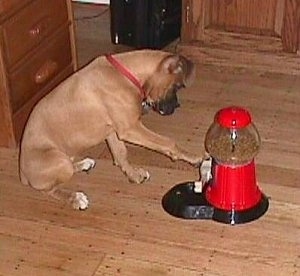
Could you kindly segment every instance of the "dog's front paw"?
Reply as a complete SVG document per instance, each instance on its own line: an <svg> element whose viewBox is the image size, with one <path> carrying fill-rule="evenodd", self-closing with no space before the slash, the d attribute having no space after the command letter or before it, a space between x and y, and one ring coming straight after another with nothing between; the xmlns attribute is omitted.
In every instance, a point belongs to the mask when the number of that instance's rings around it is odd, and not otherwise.
<svg viewBox="0 0 300 276"><path fill-rule="evenodd" d="M88 171L95 167L96 163L94 159L88 158L86 158L82 160L74 163L73 165L76 172L82 171L86 172L90 172Z"/></svg>
<svg viewBox="0 0 300 276"><path fill-rule="evenodd" d="M138 184L142 183L146 181L150 178L150 173L142 168L131 168L125 172L130 182L138 183Z"/></svg>
<svg viewBox="0 0 300 276"><path fill-rule="evenodd" d="M95 167L96 163L94 159L88 158L84 158L86 159L82 160L82 171L86 171L86 172L90 170Z"/></svg>
<svg viewBox="0 0 300 276"><path fill-rule="evenodd" d="M72 207L76 210L84 210L88 208L88 206L89 202L87 197L84 193L80 192L76 192L75 194L74 192L74 197L72 199Z"/></svg>

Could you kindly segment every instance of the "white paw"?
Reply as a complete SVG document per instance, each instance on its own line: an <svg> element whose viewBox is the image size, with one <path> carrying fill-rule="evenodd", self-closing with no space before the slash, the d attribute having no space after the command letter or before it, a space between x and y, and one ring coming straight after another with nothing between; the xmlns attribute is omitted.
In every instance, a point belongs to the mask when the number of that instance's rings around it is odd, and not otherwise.
<svg viewBox="0 0 300 276"><path fill-rule="evenodd" d="M138 183L142 183L150 179L150 173L147 171L141 168L137 168L136 170L137 174L138 172L139 178L137 182Z"/></svg>
<svg viewBox="0 0 300 276"><path fill-rule="evenodd" d="M147 170L146 172L145 181L149 180L150 178L150 174Z"/></svg>
<svg viewBox="0 0 300 276"><path fill-rule="evenodd" d="M194 184L194 192L197 193L202 193L203 187L202 181L195 181Z"/></svg>
<svg viewBox="0 0 300 276"><path fill-rule="evenodd" d="M88 208L88 206L89 202L87 197L84 193L80 192L76 192L75 195L75 197L73 201L73 208L77 210L84 210Z"/></svg>
<svg viewBox="0 0 300 276"><path fill-rule="evenodd" d="M88 171L93 168L94 168L96 163L94 159L88 158L86 158L81 161L80 162L82 166L81 169L82 167L82 171Z"/></svg>
<svg viewBox="0 0 300 276"><path fill-rule="evenodd" d="M150 176L149 172L145 170L142 168L131 168L131 169L126 171L125 173L126 173L128 177L131 182L137 183L139 184L144 182L148 180L149 180Z"/></svg>
<svg viewBox="0 0 300 276"><path fill-rule="evenodd" d="M200 168L201 180L202 183L204 184L208 182L212 177L211 171L212 163L212 158L210 158L208 159L203 161Z"/></svg>

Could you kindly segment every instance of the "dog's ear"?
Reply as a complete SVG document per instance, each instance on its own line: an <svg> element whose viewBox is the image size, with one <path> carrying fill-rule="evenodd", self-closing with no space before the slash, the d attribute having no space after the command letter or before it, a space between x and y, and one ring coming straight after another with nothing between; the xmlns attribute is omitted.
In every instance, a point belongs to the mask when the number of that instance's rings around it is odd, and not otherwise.
<svg viewBox="0 0 300 276"><path fill-rule="evenodd" d="M162 68L163 72L177 75L181 82L187 87L191 85L195 78L195 67L193 63L191 61L180 55L170 55L163 59L161 66L162 66Z"/></svg>
<svg viewBox="0 0 300 276"><path fill-rule="evenodd" d="M162 68L165 73L177 74L183 72L183 65L181 61L180 60L180 56L176 55L169 55L162 60L162 65L161 63Z"/></svg>
<svg viewBox="0 0 300 276"><path fill-rule="evenodd" d="M184 75L183 80L183 84L184 82L185 87L189 87L194 81L196 77L196 67L194 64L194 63L182 56L180 56L181 63L183 64L182 68L183 68Z"/></svg>

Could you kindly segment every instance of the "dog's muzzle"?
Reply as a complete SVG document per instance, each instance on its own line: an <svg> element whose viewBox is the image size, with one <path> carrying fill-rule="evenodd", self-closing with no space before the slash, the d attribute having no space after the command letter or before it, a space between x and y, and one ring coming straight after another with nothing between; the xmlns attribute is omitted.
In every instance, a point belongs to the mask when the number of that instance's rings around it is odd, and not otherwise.
<svg viewBox="0 0 300 276"><path fill-rule="evenodd" d="M180 107L180 105L178 101L177 94L178 90L185 87L185 85L181 83L177 84L174 84L173 86L168 92L165 98L164 99L160 99L157 103L154 104L154 108L153 109L159 113L161 115L169 115L173 114L176 108Z"/></svg>
<svg viewBox="0 0 300 276"><path fill-rule="evenodd" d="M161 99L161 100L154 104L154 110L158 112L161 115L170 115L174 113L175 109L179 107L180 105L178 101L176 92L173 92L171 95L164 99Z"/></svg>

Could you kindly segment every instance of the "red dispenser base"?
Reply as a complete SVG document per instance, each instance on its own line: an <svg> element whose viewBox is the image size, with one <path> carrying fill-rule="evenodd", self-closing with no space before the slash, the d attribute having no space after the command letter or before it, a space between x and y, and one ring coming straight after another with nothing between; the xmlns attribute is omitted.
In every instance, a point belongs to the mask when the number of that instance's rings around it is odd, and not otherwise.
<svg viewBox="0 0 300 276"><path fill-rule="evenodd" d="M175 186L165 194L162 200L162 206L166 212L175 217L185 219L211 219L218 222L232 225L246 223L257 219L263 215L267 211L269 204L268 198L263 194L261 194L261 198L257 204L251 208L239 211L233 210L224 210L214 207L207 201L205 192L209 185L208 183L204 188L203 193L195 192L195 182L185 182Z"/></svg>
<svg viewBox="0 0 300 276"><path fill-rule="evenodd" d="M212 172L212 178L205 188L205 198L210 205L214 207L214 213L212 219L220 222L233 224L249 222L258 218L264 214L267 210L269 205L268 199L261 191L257 185L256 178L254 161L246 165L233 167L233 166L220 165L213 161Z"/></svg>
<svg viewBox="0 0 300 276"><path fill-rule="evenodd" d="M216 164L215 162L213 163L212 174L213 177L208 186L206 190L206 198L209 203L215 207L219 209L230 211L234 210L239 211L248 209L256 205L260 201L262 194L256 182L255 169L254 161L246 165L234 167Z"/></svg>

